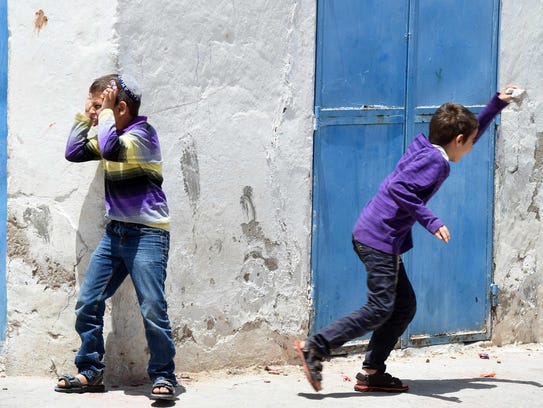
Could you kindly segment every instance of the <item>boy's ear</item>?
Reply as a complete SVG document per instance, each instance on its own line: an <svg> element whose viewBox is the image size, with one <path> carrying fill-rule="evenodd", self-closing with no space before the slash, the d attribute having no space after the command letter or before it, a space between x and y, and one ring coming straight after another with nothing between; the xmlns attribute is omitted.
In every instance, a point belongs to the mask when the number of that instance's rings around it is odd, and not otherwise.
<svg viewBox="0 0 543 408"><path fill-rule="evenodd" d="M128 113L128 107L125 101L120 101L119 104L119 113L122 114Z"/></svg>
<svg viewBox="0 0 543 408"><path fill-rule="evenodd" d="M462 134L460 134L456 136L455 140L457 144L463 144L464 142L464 135Z"/></svg>

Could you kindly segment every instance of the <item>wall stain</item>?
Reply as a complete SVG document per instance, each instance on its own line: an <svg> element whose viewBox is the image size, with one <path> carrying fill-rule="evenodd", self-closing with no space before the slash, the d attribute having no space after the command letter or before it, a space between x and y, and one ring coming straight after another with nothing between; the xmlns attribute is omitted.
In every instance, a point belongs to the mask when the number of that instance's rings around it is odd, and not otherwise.
<svg viewBox="0 0 543 408"><path fill-rule="evenodd" d="M261 251L257 250L254 250L249 252L249 253L245 255L244 262L245 262L251 258L256 259L261 259L263 260L265 265L268 270L273 271L278 269L278 263L277 259L272 257L268 258L267 258L263 256Z"/></svg>
<svg viewBox="0 0 543 408"><path fill-rule="evenodd" d="M184 189L189 199L190 204L193 211L193 214L196 213L200 196L200 179L199 166L196 147L192 136L188 133L188 141L186 146L184 147L180 161L184 184Z"/></svg>
<svg viewBox="0 0 543 408"><path fill-rule="evenodd" d="M248 218L249 222L256 220L256 210L253 201L253 190L251 186L247 186L243 188L243 193L240 199L240 203L243 211L246 217Z"/></svg>
<svg viewBox="0 0 543 408"><path fill-rule="evenodd" d="M251 278L251 273L245 271L245 265L254 260L261 260L265 268L271 272L276 271L279 267L278 259L273 255L276 251L280 244L269 239L265 235L259 222L256 221L257 213L253 198L253 190L251 186L244 186L242 194L240 198L240 202L241 208L248 222L241 224L242 231L248 242L248 249L244 257L242 268L242 277L245 282L250 282Z"/></svg>
<svg viewBox="0 0 543 408"><path fill-rule="evenodd" d="M34 22L36 32L40 32L42 28L46 25L48 21L47 17L42 9L39 9L35 14L36 18L35 19L35 24Z"/></svg>
<svg viewBox="0 0 543 408"><path fill-rule="evenodd" d="M196 342L194 338L192 330L185 324L183 327L179 327L179 326L173 329L172 333L173 339L176 344L185 343L183 342L189 341Z"/></svg>

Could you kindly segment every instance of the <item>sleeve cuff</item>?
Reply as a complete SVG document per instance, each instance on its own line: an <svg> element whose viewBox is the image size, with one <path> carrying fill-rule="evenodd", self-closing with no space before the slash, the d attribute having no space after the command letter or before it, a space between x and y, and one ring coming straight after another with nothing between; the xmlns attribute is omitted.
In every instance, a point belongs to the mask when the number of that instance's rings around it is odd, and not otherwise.
<svg viewBox="0 0 543 408"><path fill-rule="evenodd" d="M91 119L83 114L79 113L78 112L75 116L75 121L78 122L84 123L90 125L91 125L92 121Z"/></svg>
<svg viewBox="0 0 543 408"><path fill-rule="evenodd" d="M99 116L99 120L101 118L114 117L113 111L110 109L104 109L100 112Z"/></svg>

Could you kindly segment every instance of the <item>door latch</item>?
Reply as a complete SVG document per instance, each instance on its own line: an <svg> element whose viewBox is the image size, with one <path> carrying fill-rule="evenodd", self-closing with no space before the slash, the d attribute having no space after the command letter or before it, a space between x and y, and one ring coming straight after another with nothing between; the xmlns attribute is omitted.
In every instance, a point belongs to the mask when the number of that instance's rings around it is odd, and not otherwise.
<svg viewBox="0 0 543 408"><path fill-rule="evenodd" d="M499 290L499 286L496 284L491 284L490 287L490 297L491 307L493 308L497 307L499 303L498 298Z"/></svg>

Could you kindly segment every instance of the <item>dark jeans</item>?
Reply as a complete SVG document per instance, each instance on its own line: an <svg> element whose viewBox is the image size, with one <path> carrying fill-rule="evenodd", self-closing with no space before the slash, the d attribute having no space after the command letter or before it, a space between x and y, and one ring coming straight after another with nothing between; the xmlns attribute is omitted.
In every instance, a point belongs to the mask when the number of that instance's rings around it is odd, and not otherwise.
<svg viewBox="0 0 543 408"><path fill-rule="evenodd" d="M331 323L307 340L324 356L330 356L332 350L337 348L349 341L373 331L368 347L363 365L364 368L376 369L384 372L386 368L385 362L397 341L414 317L416 310L416 297L408 278L400 256L388 254L364 245L357 241L353 240L354 249L366 267L368 295L367 303L359 309Z"/></svg>

